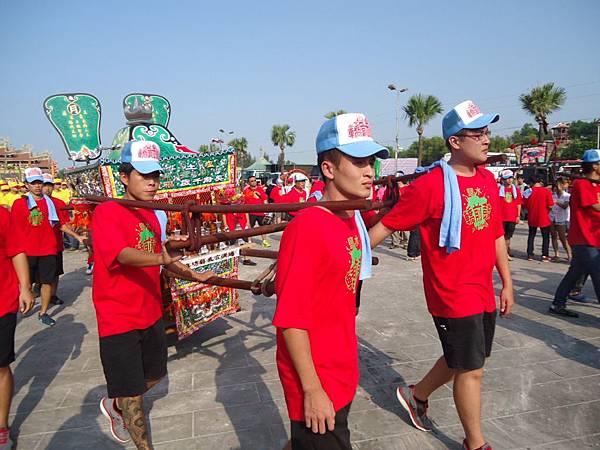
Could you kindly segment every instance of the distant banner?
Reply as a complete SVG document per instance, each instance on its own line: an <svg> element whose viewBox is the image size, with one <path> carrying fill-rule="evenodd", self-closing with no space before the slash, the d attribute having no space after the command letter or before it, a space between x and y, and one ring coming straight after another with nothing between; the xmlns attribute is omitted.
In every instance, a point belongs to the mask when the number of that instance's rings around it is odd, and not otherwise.
<svg viewBox="0 0 600 450"><path fill-rule="evenodd" d="M545 145L541 145L534 147L524 147L521 152L521 164L531 164L542 163L546 162L547 149Z"/></svg>
<svg viewBox="0 0 600 450"><path fill-rule="evenodd" d="M75 93L71 94L59 94L48 97L43 103L45 114L59 134L68 154L69 159L76 161L87 161L96 159L101 155L100 147L101 143L100 136L101 107L98 99L93 95L82 93Z"/></svg>

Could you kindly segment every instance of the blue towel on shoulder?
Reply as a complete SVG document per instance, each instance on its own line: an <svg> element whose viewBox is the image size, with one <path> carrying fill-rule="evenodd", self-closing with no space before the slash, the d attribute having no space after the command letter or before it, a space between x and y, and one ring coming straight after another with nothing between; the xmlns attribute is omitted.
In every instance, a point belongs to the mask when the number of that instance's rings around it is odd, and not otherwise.
<svg viewBox="0 0 600 450"><path fill-rule="evenodd" d="M48 218L52 227L59 223L59 219L57 213L54 203L49 196L43 194L43 197L46 202L47 207L48 211ZM37 208L37 204L35 199L31 193L27 193L27 205L29 210Z"/></svg>
<svg viewBox="0 0 600 450"><path fill-rule="evenodd" d="M506 194L505 193L505 186L502 184L500 187L499 192L499 196L504 198ZM517 189L515 185L511 185L512 189L512 196L513 198L517 198Z"/></svg>
<svg viewBox="0 0 600 450"><path fill-rule="evenodd" d="M440 230L439 243L439 247L446 247L448 255L460 249L461 241L462 213L462 202L457 177L453 169L449 166L445 160L441 159L426 167L417 167L415 173L429 172L434 168L440 166L443 172L444 186L444 208Z"/></svg>
<svg viewBox="0 0 600 450"><path fill-rule="evenodd" d="M160 226L161 236L161 242L165 242L167 239L166 231L167 227L168 220L167 217L166 212L162 210L154 210L155 214L158 220Z"/></svg>

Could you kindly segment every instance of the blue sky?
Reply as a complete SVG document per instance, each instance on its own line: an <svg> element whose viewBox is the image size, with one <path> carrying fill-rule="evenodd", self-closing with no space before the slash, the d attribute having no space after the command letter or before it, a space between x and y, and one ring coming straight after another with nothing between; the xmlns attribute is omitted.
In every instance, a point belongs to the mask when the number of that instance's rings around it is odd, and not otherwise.
<svg viewBox="0 0 600 450"><path fill-rule="evenodd" d="M390 83L409 88L402 99L416 93L437 95L447 109L465 99L475 100L484 111L500 112L501 120L492 130L497 134L509 134L530 119L520 108L517 95L549 80L567 89L567 103L550 121L600 118L600 2L594 0L471 2L426 1L416 2L388 1L262 1L246 2L158 1L46 2L0 0L0 56L0 136L9 136L13 145L33 144L34 151L51 150L61 166L66 164L66 155L58 136L42 112L42 101L50 94L65 92L90 92L99 98L103 107L102 141L109 144L116 130L125 124L120 102L130 92L158 93L170 99L172 107L170 130L191 149L210 141L222 127L248 139L251 153L258 155L260 146L273 158L277 151L270 141L271 125L288 123L297 134L296 144L288 150L289 159L302 163L315 162L314 139L325 113L336 108L368 115L376 139L385 144L395 143L395 96L385 87ZM400 130L401 145L407 147L417 135L403 120ZM426 136L440 135L441 115L426 128Z"/></svg>

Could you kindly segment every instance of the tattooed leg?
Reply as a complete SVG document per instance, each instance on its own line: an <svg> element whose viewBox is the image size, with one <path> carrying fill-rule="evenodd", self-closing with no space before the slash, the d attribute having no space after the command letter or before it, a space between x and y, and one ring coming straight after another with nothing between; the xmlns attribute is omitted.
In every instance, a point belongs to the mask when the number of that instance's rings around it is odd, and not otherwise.
<svg viewBox="0 0 600 450"><path fill-rule="evenodd" d="M142 396L137 396L135 397L122 397L117 400L117 406L121 409L126 427L133 441L136 445L138 450L153 450L148 438L146 419L143 410L143 403Z"/></svg>

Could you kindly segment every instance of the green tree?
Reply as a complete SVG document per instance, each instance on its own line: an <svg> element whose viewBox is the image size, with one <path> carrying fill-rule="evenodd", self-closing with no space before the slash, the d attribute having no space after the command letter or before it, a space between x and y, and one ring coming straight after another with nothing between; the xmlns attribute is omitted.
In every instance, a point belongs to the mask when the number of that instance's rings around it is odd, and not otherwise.
<svg viewBox="0 0 600 450"><path fill-rule="evenodd" d="M505 153L510 150L510 142L508 138L501 136L492 136L490 139L489 152L501 152Z"/></svg>
<svg viewBox="0 0 600 450"><path fill-rule="evenodd" d="M212 153L217 152L220 150L220 146L214 143L209 143L211 144L204 144L200 145L198 151L201 153Z"/></svg>
<svg viewBox="0 0 600 450"><path fill-rule="evenodd" d="M514 132L509 138L510 142L519 145L529 145L533 139L538 139L538 130L535 129L532 124L527 123L519 130Z"/></svg>
<svg viewBox="0 0 600 450"><path fill-rule="evenodd" d="M540 143L544 141L545 134L548 134L548 127L547 116L562 107L566 100L566 92L564 88L556 86L552 83L548 83L535 87L528 93L521 94L519 98L523 110L524 110L533 116L538 124L538 139Z"/></svg>
<svg viewBox="0 0 600 450"><path fill-rule="evenodd" d="M417 94L410 97L407 103L403 108L405 115L409 122L409 126L415 126L419 137L418 146L418 165L421 165L423 160L423 137L424 127L435 115L440 114L443 110L441 103L435 96L429 95Z"/></svg>
<svg viewBox="0 0 600 450"><path fill-rule="evenodd" d="M255 162L257 160L247 151L248 145L248 140L244 137L240 137L230 141L227 145L234 148L236 153L237 165L242 168L246 168Z"/></svg>
<svg viewBox="0 0 600 450"><path fill-rule="evenodd" d="M340 110L332 111L331 111L324 115L325 118L328 119L332 119L332 118L342 114L346 114L347 113L345 110L341 109Z"/></svg>
<svg viewBox="0 0 600 450"><path fill-rule="evenodd" d="M401 152L401 157L417 157L419 152L419 147L422 146L422 165L428 165L442 158L448 151L444 139L438 136L435 136L431 138L424 138L420 141L415 141L405 150Z"/></svg>
<svg viewBox="0 0 600 450"><path fill-rule="evenodd" d="M597 127L598 119L590 122L582 121L575 121L570 123L569 134L570 139L566 144L562 144L559 146L560 152L560 159L572 160L581 158L584 151L591 148L596 148L597 142Z"/></svg>
<svg viewBox="0 0 600 450"><path fill-rule="evenodd" d="M290 130L290 126L286 124L282 125L273 125L271 133L271 138L273 145L279 147L280 151L278 158L278 167L280 172L282 172L285 164L285 148L293 146L295 142L296 136L295 132Z"/></svg>

